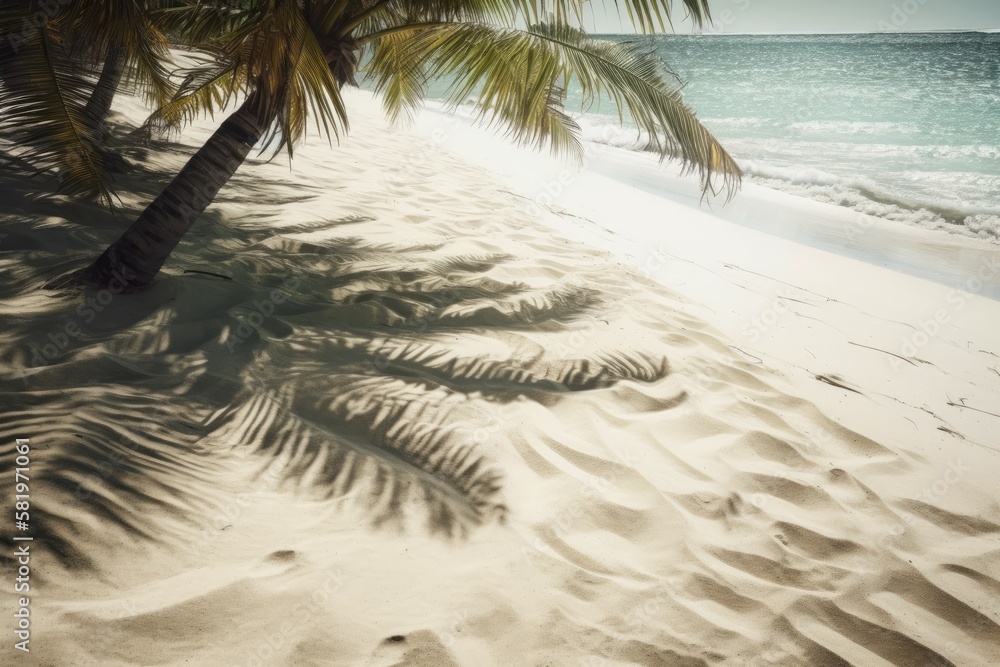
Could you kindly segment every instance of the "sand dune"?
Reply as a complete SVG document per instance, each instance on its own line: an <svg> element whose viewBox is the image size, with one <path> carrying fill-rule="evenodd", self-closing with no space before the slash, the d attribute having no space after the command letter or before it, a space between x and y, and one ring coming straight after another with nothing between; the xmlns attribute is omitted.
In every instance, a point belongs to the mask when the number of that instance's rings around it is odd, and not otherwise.
<svg viewBox="0 0 1000 667"><path fill-rule="evenodd" d="M0 295L1 463L10 470L14 437L31 437L35 459L36 576L34 649L24 665L860 665L990 665L1000 662L1000 510L995 490L962 483L968 463L945 469L919 445L849 428L820 405L699 315L702 306L643 277L605 252L568 240L533 220L492 173L383 126L373 98L356 92L352 136L333 150L317 141L298 152L291 170L281 162L247 164L178 250L154 288L137 296L46 292L41 285L92 257L123 223L91 206L56 199L33 201L21 176L4 176ZM122 179L124 221L211 129L205 122L184 135L182 144L125 145L138 170ZM914 498L913 480L943 481L947 493ZM121 99L122 123L142 120L137 101ZM853 379L836 376L823 386L848 396ZM396 158L421 151L420 162Z"/></svg>

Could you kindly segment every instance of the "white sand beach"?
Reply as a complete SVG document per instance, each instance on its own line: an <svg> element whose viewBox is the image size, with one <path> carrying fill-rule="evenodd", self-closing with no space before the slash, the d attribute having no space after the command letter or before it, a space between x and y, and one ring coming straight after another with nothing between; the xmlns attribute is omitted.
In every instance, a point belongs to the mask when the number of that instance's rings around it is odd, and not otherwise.
<svg viewBox="0 0 1000 667"><path fill-rule="evenodd" d="M178 248L153 287L139 295L41 290L47 281L94 258L222 120L201 120L174 142L129 140L122 153L137 169L120 177L120 214L61 198L35 199L28 184L4 177L0 212L7 235L0 243L0 459L12 470L14 438L31 437L33 474L32 649L17 665L123 665L728 666L989 667L1000 658L1000 245L913 228L748 185L729 206L692 207L691 188L644 156L593 145L582 170L513 147L463 122L426 110L411 129L390 129L371 93L351 90L351 134L337 146L312 138L293 157L249 160ZM138 99L118 95L115 122L139 126L146 114ZM3 476L0 493L9 498L14 479Z"/></svg>

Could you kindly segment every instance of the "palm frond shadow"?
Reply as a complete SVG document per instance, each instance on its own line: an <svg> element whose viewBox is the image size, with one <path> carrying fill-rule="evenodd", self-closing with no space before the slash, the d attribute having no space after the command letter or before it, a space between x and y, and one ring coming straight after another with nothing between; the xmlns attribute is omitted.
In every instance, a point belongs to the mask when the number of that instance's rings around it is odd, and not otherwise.
<svg viewBox="0 0 1000 667"><path fill-rule="evenodd" d="M568 392L607 388L619 381L654 382L669 373L666 361L655 356L609 350L557 357L518 330L557 337L606 303L604 294L568 281L538 288L489 276L515 259L503 253L477 253L422 260L428 249L366 243L362 237L341 237L333 244L270 236L260 240L247 233L249 246L234 262L247 269L288 270L288 252L308 267L323 267L324 273L303 275L285 299L268 307L270 318L286 325L279 336L267 322L255 329L251 344L260 362L254 365L254 378L270 390L256 390L215 417L210 426L213 439L255 451L264 467L275 466L285 488L362 507L374 527L404 529L421 526L432 533L455 537L465 535L473 527L505 516L501 474L468 433L491 412L488 406L525 396L546 404ZM461 340L476 337L501 342L511 354L503 358L489 358L462 349ZM274 278L257 277L267 286L276 284Z"/></svg>
<svg viewBox="0 0 1000 667"><path fill-rule="evenodd" d="M581 391L609 387L622 380L653 382L667 375L669 366L666 360L639 353L629 355L619 352L600 353L593 358L546 359L542 353L527 356L517 353L510 359L490 359L479 356L463 356L439 342L427 341L405 341L397 338L368 346L368 356L381 360L382 372L405 377L416 377L461 392L478 392L495 398L508 400L519 395L537 396L540 392L557 394L562 392Z"/></svg>
<svg viewBox="0 0 1000 667"><path fill-rule="evenodd" d="M210 459L188 456L198 437L197 419L191 421L189 412L164 401L162 397L123 385L113 387L96 385L68 391L54 390L0 394L5 407L5 419L0 426L0 463L14 470L15 438L29 438L32 444L30 484L32 533L39 547L49 551L63 566L73 568L98 568L87 554L99 545L115 544L125 536L165 545L182 538L193 513L206 511L214 481L223 471Z"/></svg>
<svg viewBox="0 0 1000 667"><path fill-rule="evenodd" d="M6 392L0 398L15 407L14 417L0 431L6 447L19 432L53 444L44 456L51 501L41 508L46 540L58 560L69 567L92 567L84 544L131 537L178 544L205 520L222 479L236 486L267 474L278 480L277 490L309 497L364 516L374 528L425 532L455 538L506 516L502 475L483 444L468 435L495 416L497 406L524 398L547 405L573 392L600 390L621 381L656 382L670 371L663 358L594 344L566 344L573 333L603 317L618 297L585 269L543 267L489 243L451 253L450 243L372 243L367 226L379 217L358 212L275 228L267 216L234 218L210 211L175 251L170 270L147 293L116 296L95 321L40 368L32 368L32 347L73 319L90 294L42 293L29 287L92 256L115 229L111 215L91 225L48 225L36 216L22 223L10 209L0 211L5 229L24 241L0 247L0 273L13 281L3 293L21 304L0 310L1 365L21 371L16 387L31 389L19 399ZM48 204L52 215L81 220L72 203L55 197ZM29 242L45 234L45 247L32 249ZM79 484L93 491L75 497ZM312 197L305 187L291 196Z"/></svg>
<svg viewBox="0 0 1000 667"><path fill-rule="evenodd" d="M361 505L364 513L375 527L402 529L424 526L431 533L452 537L465 535L470 528L490 520L502 520L506 510L500 496L501 474L449 427L448 401L444 393L430 394L403 382L345 376L329 399L318 399L313 393L292 397L260 392L247 397L244 402L215 416L209 423L213 439L237 442L262 456L264 461L273 461L283 485L306 494ZM322 388L330 392L328 381Z"/></svg>

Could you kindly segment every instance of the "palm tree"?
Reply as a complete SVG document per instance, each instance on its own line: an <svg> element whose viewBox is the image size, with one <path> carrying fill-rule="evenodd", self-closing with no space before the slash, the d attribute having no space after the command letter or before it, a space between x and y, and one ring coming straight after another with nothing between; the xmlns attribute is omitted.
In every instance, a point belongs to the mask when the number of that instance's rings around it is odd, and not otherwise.
<svg viewBox="0 0 1000 667"><path fill-rule="evenodd" d="M675 159L700 174L704 192L713 189L716 175L729 192L738 184L741 170L682 100L677 81L662 62L640 45L594 40L572 25L581 21L585 0L243 0L240 6L191 0L163 12L176 29L193 41L203 40L218 64L191 71L175 97L158 111L153 120L171 128L201 113L223 109L238 96L243 101L133 224L83 273L87 279L105 285L124 280L131 290L150 282L190 227L257 145L292 151L310 119L332 139L348 130L348 114L340 93L344 84L353 84L362 58L391 119L408 118L418 106L431 80L444 78L451 82L447 101L456 106L472 96L480 102L484 120L505 124L520 143L571 154L581 151L577 125L562 107L571 82L589 99L608 96L646 132L663 159ZM672 0L619 0L633 26L644 32L667 28ZM708 0L683 0L696 22L709 18Z"/></svg>
<svg viewBox="0 0 1000 667"><path fill-rule="evenodd" d="M169 80L167 40L148 13L153 2L145 0L60 0L56 2L37 2L30 0L6 0L0 3L0 134L19 147L20 157L40 170L57 170L65 191L75 195L98 196L111 206L113 195L111 176L114 157L106 148L106 120L115 93L124 78L143 92L151 105L159 106L171 100L174 90Z"/></svg>

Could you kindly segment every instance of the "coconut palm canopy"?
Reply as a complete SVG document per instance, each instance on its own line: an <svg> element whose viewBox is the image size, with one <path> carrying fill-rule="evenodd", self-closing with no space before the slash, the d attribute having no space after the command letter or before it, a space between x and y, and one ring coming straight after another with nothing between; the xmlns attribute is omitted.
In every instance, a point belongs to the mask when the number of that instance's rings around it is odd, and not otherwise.
<svg viewBox="0 0 1000 667"><path fill-rule="evenodd" d="M586 100L607 94L647 132L664 157L678 157L707 176L732 176L737 170L723 150L682 101L677 80L664 64L640 45L592 39L569 23L579 21L585 2L507 2L476 0L449 2L252 2L242 14L203 6L170 9L179 30L210 48L225 66L221 71L208 68L191 73L179 97L161 109L157 117L172 126L201 112L215 110L237 90L262 89L273 102L285 145L300 137L309 115L333 137L348 127L348 118L338 92L343 83L353 83L362 52L369 51L364 73L382 94L387 111L394 120L409 118L420 103L431 79L451 80L448 101L456 105L472 97L479 101L484 119L503 122L520 142L570 152L579 151L576 123L563 111L564 91L571 81L582 88ZM621 3L638 29L664 29L670 3L630 1ZM708 16L707 0L689 0L686 4L698 19ZM529 22L532 26L521 30L516 25ZM284 40L268 38L277 32Z"/></svg>
<svg viewBox="0 0 1000 667"><path fill-rule="evenodd" d="M54 2L27 0L5 0L0 3L0 135L18 147L18 156L39 170L57 170L65 190L74 195L99 196L111 205L113 188L110 175L113 168L110 154L104 150L104 122L115 87L122 83L136 86L154 108L168 102L176 91L168 76L168 41L156 24L151 8L161 3L132 0L61 0Z"/></svg>
<svg viewBox="0 0 1000 667"><path fill-rule="evenodd" d="M151 120L164 128L177 128L200 114L218 112L240 98L240 106L117 243L108 249L89 272L92 279L106 283L113 274L129 275L132 286L143 285L154 276L177 242L258 143L291 150L311 122L332 139L341 136L349 127L348 111L341 96L342 85L355 83L362 61L364 74L381 94L387 113L396 121L411 117L433 79L450 81L447 99L453 105L477 99L484 122L502 124L512 138L523 144L572 154L580 152L579 128L564 108L567 86L579 86L586 101L610 97L650 138L650 143L664 159L678 159L687 170L699 172L705 192L721 186L730 194L739 182L740 168L682 100L679 83L663 62L638 43L614 43L588 37L580 28L586 0L244 0L238 3L184 0L150 6L134 15L184 44L212 54L212 62L185 72L176 95L158 108ZM648 32L667 29L672 0L622 0L614 5L637 29ZM683 0L687 10L698 22L709 19L708 0ZM20 111L5 111L0 124L18 123ZM58 107L54 99L36 101L36 110ZM84 92L77 88L71 106L79 109ZM117 0L135 8L143 3ZM141 62L130 56L133 68Z"/></svg>

